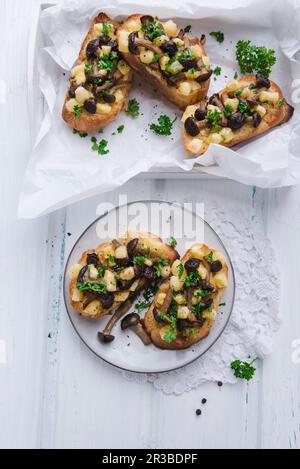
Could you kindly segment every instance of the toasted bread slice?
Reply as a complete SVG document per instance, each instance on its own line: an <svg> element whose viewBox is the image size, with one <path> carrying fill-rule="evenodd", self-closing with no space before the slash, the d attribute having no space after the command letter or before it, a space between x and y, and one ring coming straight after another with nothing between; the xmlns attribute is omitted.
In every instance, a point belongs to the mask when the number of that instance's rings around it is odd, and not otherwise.
<svg viewBox="0 0 300 469"><path fill-rule="evenodd" d="M117 35L119 49L127 63L144 79L180 109L184 109L189 105L197 102L207 95L210 81L209 79L212 73L209 60L204 49L205 37L204 35L199 39L179 29L177 25L171 20L163 22L148 15L133 14L118 28Z"/></svg>
<svg viewBox="0 0 300 469"><path fill-rule="evenodd" d="M95 250L90 250L83 253L79 262L70 268L68 274L70 278L70 303L80 314L96 319L110 312L135 295L135 293L158 281L169 277L171 271L170 267L174 260L179 257L177 251L157 237L149 233L137 232L139 233L129 232L117 240L100 244Z"/></svg>
<svg viewBox="0 0 300 469"><path fill-rule="evenodd" d="M186 253L180 261L176 260L172 266L172 276L164 281L157 292L151 305L144 318L144 325L154 344L159 348L175 350L184 349L206 337L209 333L214 323L223 289L228 285L228 268L225 257L219 252L203 244L194 244ZM189 261L190 265L185 263Z"/></svg>
<svg viewBox="0 0 300 469"><path fill-rule="evenodd" d="M127 106L128 96L132 81L132 70L122 59L117 49L116 32L119 23L110 19L105 13L100 13L93 21L83 43L77 60L71 72L70 86L65 99L62 114L64 121L75 130L82 132L96 132L115 120L122 108Z"/></svg>
<svg viewBox="0 0 300 469"><path fill-rule="evenodd" d="M225 89L212 96L208 102L203 101L194 106L188 106L182 117L183 127L182 131L184 147L189 155L203 155L211 142L230 147L249 140L263 134L269 130L288 121L292 117L294 108L285 101L281 90L277 84L261 76L256 76L245 76L237 80L230 81ZM220 119L214 117L214 113L219 112ZM260 86L264 84L268 86Z"/></svg>

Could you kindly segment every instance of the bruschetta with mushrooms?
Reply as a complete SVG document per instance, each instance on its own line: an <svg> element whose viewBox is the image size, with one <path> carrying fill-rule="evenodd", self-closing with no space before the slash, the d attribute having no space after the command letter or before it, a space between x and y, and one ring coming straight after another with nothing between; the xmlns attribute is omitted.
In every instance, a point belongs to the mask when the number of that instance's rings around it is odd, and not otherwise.
<svg viewBox="0 0 300 469"><path fill-rule="evenodd" d="M260 74L255 76L245 76L237 80L231 80L223 90L212 95L209 100L203 100L197 104L187 107L182 117L183 129L183 141L185 150L192 155L203 155L211 142L230 147L249 140L262 134L273 128L286 122L292 117L294 108L285 101L281 90L277 84Z"/></svg>
<svg viewBox="0 0 300 469"><path fill-rule="evenodd" d="M101 244L94 250L84 252L79 262L71 267L68 273L70 280L70 297L71 305L82 315L96 319L123 305L124 303L135 299L136 295L149 286L169 277L171 273L171 266L175 259L179 257L177 251L157 237L149 233L141 233L127 232L124 236L111 242ZM124 308L123 315L128 310Z"/></svg>
<svg viewBox="0 0 300 469"><path fill-rule="evenodd" d="M81 132L96 132L115 120L122 108L127 106L128 95L132 80L132 72L129 66L121 57L118 50L118 44L116 38L116 30L119 24L111 19L104 13L100 13L93 21L81 48L78 58L71 72L70 84L63 107L62 116L65 122L74 129Z"/></svg>
<svg viewBox="0 0 300 469"><path fill-rule="evenodd" d="M163 349L184 349L206 337L209 333L215 320L222 292L226 288L228 281L228 267L224 255L204 244L194 244L186 253L181 260L175 260L171 268L172 276L163 282L157 292L151 305L144 318L144 325L154 345Z"/></svg>
<svg viewBox="0 0 300 469"><path fill-rule="evenodd" d="M209 59L204 49L205 39L204 35L199 39L179 28L173 20L162 21L149 15L133 14L118 28L117 35L120 52L129 65L136 71L148 82L174 104L181 109L185 109L189 105L197 102L207 95L210 79L212 72Z"/></svg>

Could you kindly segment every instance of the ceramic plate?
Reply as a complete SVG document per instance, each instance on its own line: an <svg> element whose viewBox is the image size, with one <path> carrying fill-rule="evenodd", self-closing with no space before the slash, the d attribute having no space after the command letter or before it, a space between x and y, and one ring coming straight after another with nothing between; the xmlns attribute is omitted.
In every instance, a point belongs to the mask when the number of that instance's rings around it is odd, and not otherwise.
<svg viewBox="0 0 300 469"><path fill-rule="evenodd" d="M136 202L113 209L97 219L86 229L77 241L70 253L65 269L64 282L64 296L66 308L72 324L79 336L88 348L103 360L117 367L128 371L144 373L154 373L170 371L185 366L206 353L218 339L224 330L229 320L233 307L235 292L235 284L233 268L227 250L218 235L202 217L186 208L183 213L183 206L159 201ZM69 295L69 280L66 274L69 268L79 260L83 251L95 248L99 243L111 241L112 237L107 235L117 228L118 232L113 237L120 235L128 230L151 231L167 241L174 232L178 244L176 248L181 256L194 242L202 242L218 250L224 254L227 260L229 271L229 283L221 301L226 305L219 307L215 323L208 337L186 350L173 351L167 350L161 350L152 345L146 347L131 331L122 331L118 322L113 331L116 340L105 345L98 340L97 331L103 329L110 316L106 316L96 320L82 317L70 306ZM180 234L180 224L184 227ZM154 222L154 227L151 223L151 218ZM145 311L140 314L144 316Z"/></svg>

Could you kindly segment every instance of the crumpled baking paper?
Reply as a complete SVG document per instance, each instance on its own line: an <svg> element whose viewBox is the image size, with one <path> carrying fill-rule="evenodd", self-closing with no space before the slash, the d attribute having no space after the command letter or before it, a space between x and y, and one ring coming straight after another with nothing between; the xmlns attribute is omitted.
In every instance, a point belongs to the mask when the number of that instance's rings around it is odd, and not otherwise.
<svg viewBox="0 0 300 469"><path fill-rule="evenodd" d="M26 171L19 204L19 217L33 218L50 212L86 197L112 190L138 174L156 167L179 167L189 172L195 165L206 173L232 179L246 184L269 188L296 184L300 182L300 121L299 117L300 87L300 6L297 0L264 2L258 0L212 1L152 0L151 7L147 1L102 0L100 8L98 0L80 1L73 0L44 9L40 14L39 23L43 33L43 41L39 40L36 46L36 54L30 66L36 67L36 83L30 106L32 128L40 125ZM219 65L222 69L221 76L212 81L209 94L222 88L238 69L235 57L235 44L240 39L249 39L259 45L265 45L276 50L277 61L272 72L272 79L280 85L286 98L295 108L294 118L288 123L245 145L230 149L213 144L204 156L196 158L186 157L180 137L180 120L182 113L137 78L130 97L137 98L141 106L141 116L135 120L122 111L116 121L108 126L97 138L108 140L109 154L101 157L91 149L91 136L80 138L61 119L61 110L68 83L68 73L76 59L84 36L91 20L101 9L113 17L123 18L135 12L154 14L161 18L173 18L181 25L191 24L193 34L207 33L206 48L214 66ZM149 128L149 123L156 121L160 114L166 114L173 118L177 116L172 137L155 136ZM226 40L220 45L208 32L222 30ZM44 96L43 112L38 112L38 91ZM115 130L122 124L126 126L120 135Z"/></svg>

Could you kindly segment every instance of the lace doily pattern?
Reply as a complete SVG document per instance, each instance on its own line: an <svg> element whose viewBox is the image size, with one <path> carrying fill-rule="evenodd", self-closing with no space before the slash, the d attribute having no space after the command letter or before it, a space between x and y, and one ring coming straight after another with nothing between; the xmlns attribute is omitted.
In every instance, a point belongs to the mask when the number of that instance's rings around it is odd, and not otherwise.
<svg viewBox="0 0 300 469"><path fill-rule="evenodd" d="M215 202L205 206L206 219L221 238L226 246L233 264L236 280L236 297L233 311L229 324L217 342L205 355L186 367L167 373L149 375L126 372L121 373L126 379L135 381L140 383L151 382L155 388L160 390L167 394L181 394L197 387L206 381L221 381L225 383L237 382L229 365L235 359L245 360L256 356L262 358L272 352L272 338L280 325L279 314L280 284L275 255L270 241L264 234L263 224L255 217L251 217L242 207L222 208Z"/></svg>

